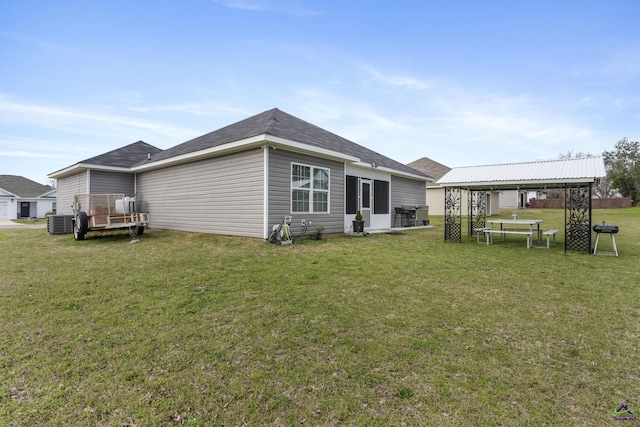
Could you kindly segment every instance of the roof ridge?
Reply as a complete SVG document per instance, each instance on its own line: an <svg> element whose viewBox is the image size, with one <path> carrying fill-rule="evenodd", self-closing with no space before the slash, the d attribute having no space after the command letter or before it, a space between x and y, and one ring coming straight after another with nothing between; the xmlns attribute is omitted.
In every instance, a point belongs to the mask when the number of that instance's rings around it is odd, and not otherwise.
<svg viewBox="0 0 640 427"><path fill-rule="evenodd" d="M279 111L276 107L271 110L269 110L269 114L266 120L266 126L264 132L266 134L270 134L271 132L275 127L278 121L277 116L277 115Z"/></svg>
<svg viewBox="0 0 640 427"><path fill-rule="evenodd" d="M576 161L580 161L596 159L602 158L602 156L596 156L592 157L581 158L567 159L556 159L538 160L526 161L522 162L502 163L489 164L477 165L468 165L464 166L454 167L455 169L474 168L490 167L503 166L509 166L531 164L548 163L557 162Z"/></svg>

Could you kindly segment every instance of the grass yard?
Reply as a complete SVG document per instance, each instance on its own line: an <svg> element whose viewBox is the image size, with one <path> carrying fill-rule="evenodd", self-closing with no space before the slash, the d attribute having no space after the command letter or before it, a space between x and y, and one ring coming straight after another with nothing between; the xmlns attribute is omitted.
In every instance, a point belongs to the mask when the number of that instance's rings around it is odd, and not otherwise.
<svg viewBox="0 0 640 427"><path fill-rule="evenodd" d="M507 242L487 246L465 236L462 243L443 243L442 218L431 218L434 228L360 238L333 237L286 246L267 245L264 241L202 234L147 230L138 244L130 244L128 234L88 235L88 240L76 243L71 235L47 236L44 229L0 229L0 426L153 426L157 425L218 426L264 425L357 426L420 425L453 426L635 425L636 421L615 421L613 411L623 403L640 418L640 267L640 208L594 211L593 224L605 221L621 226L616 236L620 257L598 256L564 251L562 232L554 249L525 249L525 236L509 236ZM521 210L519 218L544 218L544 227L564 230L564 210ZM602 236L600 250L611 246L608 236Z"/></svg>

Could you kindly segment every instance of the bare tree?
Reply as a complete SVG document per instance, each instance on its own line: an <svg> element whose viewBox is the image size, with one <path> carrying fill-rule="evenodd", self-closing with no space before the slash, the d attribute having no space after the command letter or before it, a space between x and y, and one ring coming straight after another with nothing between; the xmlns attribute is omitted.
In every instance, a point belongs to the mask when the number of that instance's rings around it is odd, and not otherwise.
<svg viewBox="0 0 640 427"><path fill-rule="evenodd" d="M640 142L636 141L630 141L625 137L617 143L614 150L610 151L604 151L603 155L605 163L607 167L607 176L624 197L631 197L634 202L637 202L640 191Z"/></svg>
<svg viewBox="0 0 640 427"><path fill-rule="evenodd" d="M596 156L588 152L576 152L571 149L563 153L559 154L558 159L561 160L584 159L591 158L595 158Z"/></svg>
<svg viewBox="0 0 640 427"><path fill-rule="evenodd" d="M577 152L571 149L558 155L558 160L568 160L583 159L594 158L598 156L596 156L589 152ZM547 192L547 199L560 199L565 198L564 189L549 189ZM599 198L607 196L602 196L603 192L605 191L604 186L602 190L596 190L596 187L594 187L594 196Z"/></svg>

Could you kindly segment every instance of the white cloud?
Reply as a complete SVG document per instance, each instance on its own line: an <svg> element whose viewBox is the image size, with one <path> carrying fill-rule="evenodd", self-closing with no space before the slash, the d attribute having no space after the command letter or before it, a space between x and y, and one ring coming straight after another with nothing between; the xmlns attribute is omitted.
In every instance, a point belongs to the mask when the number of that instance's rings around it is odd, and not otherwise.
<svg viewBox="0 0 640 427"><path fill-rule="evenodd" d="M432 86L431 82L423 81L419 79L403 75L397 75L387 74L380 71L369 65L364 65L360 67L372 76L374 80L379 81L387 85L404 88L412 90L425 90Z"/></svg>
<svg viewBox="0 0 640 427"><path fill-rule="evenodd" d="M274 12L297 16L311 16L321 14L320 11L306 7L301 1L295 0L213 0L213 1L226 7L257 12Z"/></svg>
<svg viewBox="0 0 640 427"><path fill-rule="evenodd" d="M47 159L54 158L58 158L62 159L67 158L70 156L62 155L53 155L50 153L30 151L18 150L8 151L4 151L0 150L0 156L3 157L31 158Z"/></svg>
<svg viewBox="0 0 640 427"><path fill-rule="evenodd" d="M0 36L14 42L34 47L41 50L41 51L50 52L61 55L74 55L78 56L82 53L69 45L54 42L50 39L45 39L29 34L18 33L14 32L0 31Z"/></svg>
<svg viewBox="0 0 640 427"><path fill-rule="evenodd" d="M177 112L191 114L199 116L216 116L219 112L228 113L244 113L243 110L231 107L218 105L210 103L185 103L183 104L172 104L148 106L134 106L128 107L128 110L145 113L154 112Z"/></svg>
<svg viewBox="0 0 640 427"><path fill-rule="evenodd" d="M638 78L640 75L640 47L632 47L614 53L606 60L606 64L601 68L600 72L606 75L623 80L632 80Z"/></svg>
<svg viewBox="0 0 640 427"><path fill-rule="evenodd" d="M302 110L301 117L334 133L358 143L369 136L381 132L392 130L400 131L406 128L404 123L373 108L367 103L362 103L346 97L312 89L305 89L296 93L294 104Z"/></svg>
<svg viewBox="0 0 640 427"><path fill-rule="evenodd" d="M134 140L142 133L146 135L155 135L165 138L171 138L179 140L193 136L194 131L188 129L142 119L134 118L125 116L108 114L98 110L84 109L44 105L19 101L14 101L0 95L0 121L14 125L22 125L59 130L76 134L99 135L103 136L107 134Z"/></svg>

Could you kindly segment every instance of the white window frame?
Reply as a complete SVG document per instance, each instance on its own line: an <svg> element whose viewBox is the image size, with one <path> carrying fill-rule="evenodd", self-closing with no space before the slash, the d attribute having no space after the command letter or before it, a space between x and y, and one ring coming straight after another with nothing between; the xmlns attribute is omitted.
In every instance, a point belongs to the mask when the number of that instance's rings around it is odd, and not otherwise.
<svg viewBox="0 0 640 427"><path fill-rule="evenodd" d="M330 168L295 162L291 162L289 183L290 181L290 208L291 214L330 214L330 191L331 189ZM304 167L310 169L310 179L309 188L299 187L294 187L293 176L293 170L294 166ZM308 191L309 195L309 211L294 211L294 205L293 192L294 190L301 191ZM313 188L314 180L314 170L325 170L327 177L327 189L317 189ZM314 201L313 197L314 193L325 193L327 198L327 211L314 211Z"/></svg>

